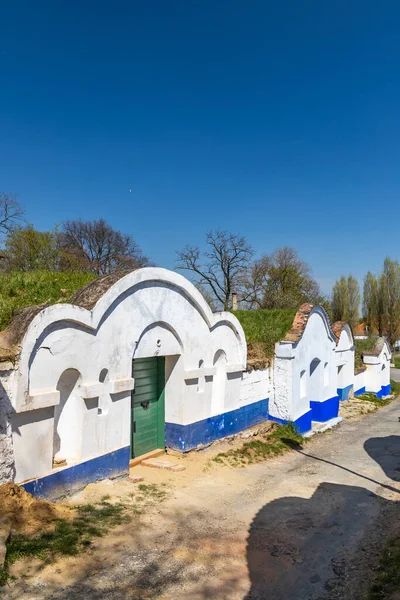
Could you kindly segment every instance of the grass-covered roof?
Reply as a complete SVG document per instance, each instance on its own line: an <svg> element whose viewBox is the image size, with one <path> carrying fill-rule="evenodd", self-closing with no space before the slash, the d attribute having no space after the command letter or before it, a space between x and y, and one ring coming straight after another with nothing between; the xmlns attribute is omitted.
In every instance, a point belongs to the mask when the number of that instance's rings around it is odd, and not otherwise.
<svg viewBox="0 0 400 600"><path fill-rule="evenodd" d="M4 273L0 274L0 331L4 330L11 322L16 314L20 313L17 319L13 320L13 327L27 327L24 323L32 318L43 305L72 302L90 309L100 294L104 293L103 287L113 283L113 276L97 279L94 274L79 272L59 272L35 271L29 272ZM296 314L296 309L272 309L268 310L241 310L233 312L242 325L245 333L248 346L248 363L250 367L259 368L267 366L273 357L275 343L283 339L291 328ZM39 307L28 311L25 318L21 310L29 307ZM87 287L90 282L94 283Z"/></svg>
<svg viewBox="0 0 400 600"><path fill-rule="evenodd" d="M4 273L0 274L0 330L4 330L10 323L15 314L25 307L43 304L68 303L74 293L96 277L92 274L81 272L61 272L33 271L28 272Z"/></svg>
<svg viewBox="0 0 400 600"><path fill-rule="evenodd" d="M270 362L274 355L275 344L284 338L292 326L297 311L294 309L266 309L264 310L240 310L233 313L239 320L245 332L248 348L248 365L257 368L265 367Z"/></svg>
<svg viewBox="0 0 400 600"><path fill-rule="evenodd" d="M364 353L373 351L377 342L377 336L372 336L366 339L355 339L355 368L357 369L362 368L364 363L362 358Z"/></svg>

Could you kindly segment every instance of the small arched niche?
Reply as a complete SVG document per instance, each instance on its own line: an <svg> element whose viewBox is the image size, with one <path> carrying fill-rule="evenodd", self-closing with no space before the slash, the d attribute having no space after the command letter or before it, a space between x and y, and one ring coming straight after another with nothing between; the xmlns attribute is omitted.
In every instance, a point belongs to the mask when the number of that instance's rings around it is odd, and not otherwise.
<svg viewBox="0 0 400 600"><path fill-rule="evenodd" d="M227 360L225 352L223 350L219 350L214 354L213 365L216 370L213 379L213 383L211 407L211 411L212 415L222 414L223 412L225 400L225 393L227 377L226 372L226 366Z"/></svg>
<svg viewBox="0 0 400 600"><path fill-rule="evenodd" d="M198 378L197 393L201 394L204 393L205 383L205 379L204 375L200 372ZM200 360L198 366L198 367L200 370L202 369L204 365L204 361L202 360Z"/></svg>
<svg viewBox="0 0 400 600"><path fill-rule="evenodd" d="M300 398L305 398L307 393L307 387L306 374L306 370L302 370L300 374Z"/></svg>
<svg viewBox="0 0 400 600"><path fill-rule="evenodd" d="M323 381L323 377L321 361L319 358L315 358L310 362L309 373L309 399L312 401L317 401L321 399L324 384Z"/></svg>
<svg viewBox="0 0 400 600"><path fill-rule="evenodd" d="M325 362L324 367L324 385L325 387L328 386L330 381L329 376L329 366L328 362Z"/></svg>
<svg viewBox="0 0 400 600"><path fill-rule="evenodd" d="M80 459L82 455L83 431L83 424L85 407L83 399L81 395L81 374L75 369L67 369L62 374L57 384L57 389L60 393L60 402L54 409L53 461L56 467L64 463L73 462Z"/></svg>

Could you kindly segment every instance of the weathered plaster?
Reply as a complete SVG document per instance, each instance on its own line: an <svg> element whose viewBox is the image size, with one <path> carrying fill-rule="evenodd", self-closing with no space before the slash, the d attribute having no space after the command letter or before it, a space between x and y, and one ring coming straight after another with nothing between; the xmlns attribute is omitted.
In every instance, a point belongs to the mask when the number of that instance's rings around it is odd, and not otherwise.
<svg viewBox="0 0 400 600"><path fill-rule="evenodd" d="M301 418L301 427L304 428L306 421L310 429L312 418L331 418L336 410L334 406L337 396L336 379L336 342L326 313L322 307L313 307L305 304L298 312L295 318L293 326L286 338L275 345L274 378L275 395L270 404L270 416L276 420L297 422ZM324 408L319 407L319 403L327 403ZM315 413L313 417L311 411Z"/></svg>
<svg viewBox="0 0 400 600"><path fill-rule="evenodd" d="M374 393L380 396L384 396L390 394L390 367L392 355L392 351L389 344L385 338L378 338L376 345L373 351L364 353L363 358L363 362L366 368L365 375L365 383L366 391Z"/></svg>
<svg viewBox="0 0 400 600"><path fill-rule="evenodd" d="M10 417L13 410L10 400L13 385L14 373L14 368L12 363L0 363L0 484L10 482L14 480L15 472L14 455Z"/></svg>
<svg viewBox="0 0 400 600"><path fill-rule="evenodd" d="M337 336L336 355L337 379L337 390L340 400L347 400L352 394L360 388L355 388L355 375L354 371L355 351L354 340L350 325L346 323L339 323L340 327L336 329ZM334 323L333 329L335 332L335 324Z"/></svg>
<svg viewBox="0 0 400 600"><path fill-rule="evenodd" d="M164 269L145 267L117 280L90 310L72 305L54 305L39 312L30 323L23 338L11 400L15 414L12 419L14 433L16 481L40 476L52 469L53 458L64 458L70 464L130 445L130 416L131 391L134 385L132 377L132 359L153 356L166 356L165 421L185 425L240 407L240 389L242 373L246 364L246 345L243 331L237 319L230 313L213 313L197 289L182 276Z"/></svg>

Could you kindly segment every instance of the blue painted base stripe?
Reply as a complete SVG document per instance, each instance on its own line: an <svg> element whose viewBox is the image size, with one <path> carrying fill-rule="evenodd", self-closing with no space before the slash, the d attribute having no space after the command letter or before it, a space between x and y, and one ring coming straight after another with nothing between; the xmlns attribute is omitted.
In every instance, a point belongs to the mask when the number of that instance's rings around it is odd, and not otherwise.
<svg viewBox="0 0 400 600"><path fill-rule="evenodd" d="M348 400L352 389L353 387L353 385L352 384L342 388L338 388L337 391L338 396L340 401Z"/></svg>
<svg viewBox="0 0 400 600"><path fill-rule="evenodd" d="M390 385L382 386L381 389L377 392L375 392L376 396L377 396L380 398L381 398L390 394L391 390L391 385L389 384Z"/></svg>
<svg viewBox="0 0 400 600"><path fill-rule="evenodd" d="M297 430L301 435L311 430L312 426L312 410L309 410L294 421L292 421ZM290 420L281 419L270 415L268 419L281 425L285 425L289 424Z"/></svg>
<svg viewBox="0 0 400 600"><path fill-rule="evenodd" d="M310 401L310 406L312 410L312 420L319 422L325 422L329 420L338 416L339 408L339 395L329 399L322 402L314 401Z"/></svg>
<svg viewBox="0 0 400 600"><path fill-rule="evenodd" d="M366 388L365 386L361 388L355 392L354 391L354 396L357 396L365 393L366 392Z"/></svg>
<svg viewBox="0 0 400 600"><path fill-rule="evenodd" d="M130 445L107 454L96 457L72 466L60 470L22 484L22 487L28 492L37 497L53 499L59 498L85 486L90 483L102 479L115 477L129 473L130 449Z"/></svg>
<svg viewBox="0 0 400 600"><path fill-rule="evenodd" d="M243 430L264 422L268 419L268 405L269 399L264 399L229 412L202 420L191 424L185 425L176 424L167 422L165 426L166 446L185 452L193 449L200 445L205 445L222 438L238 433Z"/></svg>

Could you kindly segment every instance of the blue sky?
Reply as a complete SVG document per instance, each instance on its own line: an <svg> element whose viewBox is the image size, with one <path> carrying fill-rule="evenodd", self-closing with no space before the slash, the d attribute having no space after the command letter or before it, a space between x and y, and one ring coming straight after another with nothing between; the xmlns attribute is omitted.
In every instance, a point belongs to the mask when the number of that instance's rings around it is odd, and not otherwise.
<svg viewBox="0 0 400 600"><path fill-rule="evenodd" d="M173 269L176 250L188 243L203 244L205 230L218 227L245 234L259 254L290 244L309 262L325 293L339 275L351 272L361 279L368 269L378 271L386 254L398 258L400 125L399 104L400 80L399 3L345 0L330 3L319 0L271 2L266 0L104 1L15 0L0 7L0 191L15 191L26 208L28 220L42 230L69 218L105 218L115 227L132 234L155 263Z"/></svg>

